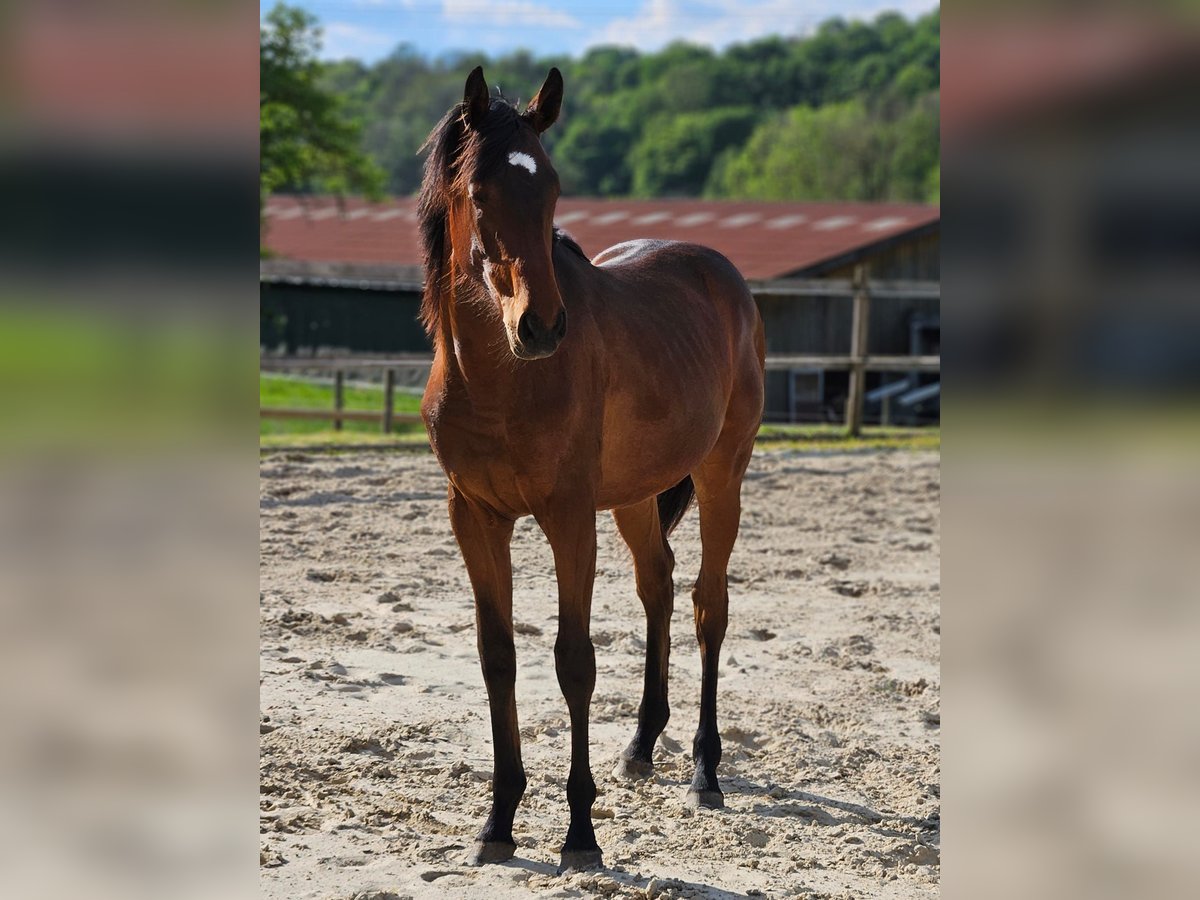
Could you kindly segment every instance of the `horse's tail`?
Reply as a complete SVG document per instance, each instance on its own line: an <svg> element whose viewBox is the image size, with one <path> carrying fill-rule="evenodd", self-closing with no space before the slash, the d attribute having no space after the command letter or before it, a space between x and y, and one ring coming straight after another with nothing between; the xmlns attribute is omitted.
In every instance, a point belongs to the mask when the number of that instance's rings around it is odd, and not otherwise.
<svg viewBox="0 0 1200 900"><path fill-rule="evenodd" d="M695 489L693 481L690 474L673 487L657 495L657 503L660 521L664 537L669 536L681 520L694 499Z"/></svg>

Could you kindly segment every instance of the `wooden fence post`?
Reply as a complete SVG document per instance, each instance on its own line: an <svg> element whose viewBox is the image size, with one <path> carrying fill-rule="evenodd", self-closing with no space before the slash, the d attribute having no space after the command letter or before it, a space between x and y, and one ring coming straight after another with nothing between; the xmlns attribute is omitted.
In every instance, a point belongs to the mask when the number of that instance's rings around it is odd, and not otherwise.
<svg viewBox="0 0 1200 900"><path fill-rule="evenodd" d="M334 429L340 431L343 427L343 423L340 415L344 409L344 372L340 369L335 371L334 402L335 412L334 425Z"/></svg>
<svg viewBox="0 0 1200 900"><path fill-rule="evenodd" d="M865 365L868 349L870 299L866 266L860 265L855 267L854 274L855 293L853 299L851 343L850 353L852 357L846 411L846 426L848 434L855 437L861 433L865 387Z"/></svg>
<svg viewBox="0 0 1200 900"><path fill-rule="evenodd" d="M395 381L395 370L391 368L385 369L384 404L382 427L383 433L390 433L393 428Z"/></svg>

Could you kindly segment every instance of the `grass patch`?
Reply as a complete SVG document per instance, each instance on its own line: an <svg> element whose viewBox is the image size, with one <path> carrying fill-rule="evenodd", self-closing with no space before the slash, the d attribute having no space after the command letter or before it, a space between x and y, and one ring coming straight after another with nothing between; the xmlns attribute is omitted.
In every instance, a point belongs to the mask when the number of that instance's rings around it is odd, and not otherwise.
<svg viewBox="0 0 1200 900"><path fill-rule="evenodd" d="M93 453L136 448L136 452L242 439L250 399L237 386L257 358L234 341L219 318L185 311L149 317L99 301L92 303L51 292L28 298L3 295L0 290L0 454L53 452Z"/></svg>
<svg viewBox="0 0 1200 900"><path fill-rule="evenodd" d="M351 421L343 422L343 429L339 432L332 427L332 420L260 419L260 442L261 446L300 444L317 446L323 443L395 443L399 437L425 441L423 425L415 423L396 423L392 435L382 434L380 423ZM260 407L306 408L333 410L334 389L332 384L279 375L260 373ZM382 412L384 404L383 385L346 385L344 392L345 409ZM397 390L394 394L394 413L399 414L418 414L421 397ZM302 437L304 441L275 439Z"/></svg>
<svg viewBox="0 0 1200 900"><path fill-rule="evenodd" d="M850 437L842 425L798 425L764 424L760 429L756 443L756 450L797 450L815 452L853 452L867 450L881 450L936 451L940 449L940 427L930 426L920 428L888 426L864 426L859 437Z"/></svg>
<svg viewBox="0 0 1200 900"><path fill-rule="evenodd" d="M326 425L319 430L303 433L283 433L260 435L259 442L260 450L291 449L310 449L316 451L333 451L375 447L427 451L431 450L423 429L416 434L385 434L377 429L363 432L337 431Z"/></svg>

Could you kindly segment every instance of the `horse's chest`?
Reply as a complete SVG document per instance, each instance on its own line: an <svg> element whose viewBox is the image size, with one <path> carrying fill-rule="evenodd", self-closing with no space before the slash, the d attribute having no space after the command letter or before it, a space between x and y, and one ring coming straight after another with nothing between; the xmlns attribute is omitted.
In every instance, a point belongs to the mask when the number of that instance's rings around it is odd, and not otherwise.
<svg viewBox="0 0 1200 900"><path fill-rule="evenodd" d="M535 489L519 460L510 453L504 428L484 422L470 414L455 414L454 408L445 408L426 415L431 445L451 483L461 493L485 502L498 511L515 516L529 514L529 496Z"/></svg>

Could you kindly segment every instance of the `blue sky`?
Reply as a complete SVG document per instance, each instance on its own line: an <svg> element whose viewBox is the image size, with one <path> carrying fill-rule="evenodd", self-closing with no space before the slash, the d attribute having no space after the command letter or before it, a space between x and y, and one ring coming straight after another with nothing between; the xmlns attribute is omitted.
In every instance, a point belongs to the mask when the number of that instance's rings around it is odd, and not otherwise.
<svg viewBox="0 0 1200 900"><path fill-rule="evenodd" d="M554 2L550 0L289 0L317 14L325 30L324 59L355 57L370 63L388 54L396 45L407 41L428 57L452 50L483 50L494 55L524 47L538 54L577 54L596 44L622 44L653 51L678 38L718 47L770 34L796 35L806 33L823 20L835 16L869 19L884 10L896 10L912 17L936 8L938 0L607 0L603 2ZM274 4L274 0L262 0L264 11Z"/></svg>

